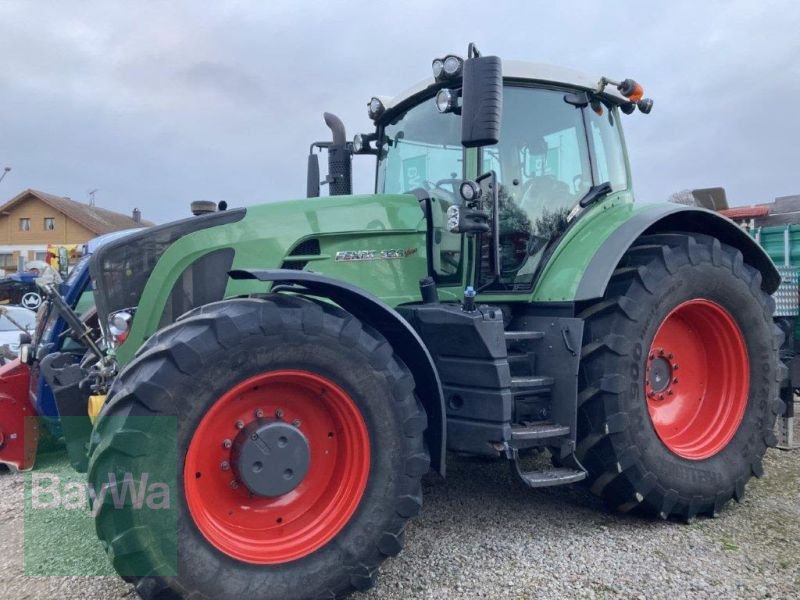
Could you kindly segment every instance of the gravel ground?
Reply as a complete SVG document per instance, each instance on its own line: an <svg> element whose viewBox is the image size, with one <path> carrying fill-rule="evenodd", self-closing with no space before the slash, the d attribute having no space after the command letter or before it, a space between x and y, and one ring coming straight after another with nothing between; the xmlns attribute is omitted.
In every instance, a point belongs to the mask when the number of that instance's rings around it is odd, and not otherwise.
<svg viewBox="0 0 800 600"><path fill-rule="evenodd" d="M619 516L610 512L580 485L529 491L512 485L505 464L452 458L447 482L432 476L425 481L425 505L421 516L408 527L406 549L398 558L385 562L377 587L369 593L356 595L357 600L424 598L667 598L800 598L800 451L785 452L770 450L765 461L766 477L751 481L743 504L730 503L718 519L701 518L689 525ZM36 535L37 543L23 548L23 475L2 472L0 482L0 597L109 599L134 598L131 588L117 577L23 576L23 561L51 564L56 571L76 559L106 573L109 567L97 543L89 519L81 515L75 523L50 525ZM38 468L51 471L67 470L65 458L51 455L43 457ZM71 547L66 563L58 549Z"/></svg>

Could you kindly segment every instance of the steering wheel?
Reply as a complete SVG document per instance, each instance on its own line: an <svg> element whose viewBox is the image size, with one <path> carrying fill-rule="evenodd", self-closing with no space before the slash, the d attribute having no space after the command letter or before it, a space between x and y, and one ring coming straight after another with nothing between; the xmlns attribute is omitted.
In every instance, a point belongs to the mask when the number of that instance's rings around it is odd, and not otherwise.
<svg viewBox="0 0 800 600"><path fill-rule="evenodd" d="M464 180L456 178L446 178L436 181L435 183L428 180L423 180L423 188L429 191L439 190L454 198L457 198L457 186ZM451 191L445 187L447 185L451 185L453 189Z"/></svg>

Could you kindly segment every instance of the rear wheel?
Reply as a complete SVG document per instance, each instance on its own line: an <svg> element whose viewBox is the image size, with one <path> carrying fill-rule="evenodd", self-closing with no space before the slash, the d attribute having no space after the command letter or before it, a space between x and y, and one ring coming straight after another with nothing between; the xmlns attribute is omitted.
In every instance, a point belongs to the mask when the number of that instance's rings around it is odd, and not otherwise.
<svg viewBox="0 0 800 600"><path fill-rule="evenodd" d="M627 253L614 273L604 298L581 313L586 322L580 376L578 439L577 456L589 472L588 482L594 492L620 511L638 510L667 518L673 514L689 520L699 513L715 515L730 498L741 499L748 478L762 475L762 458L768 445L774 443L773 426L778 408L778 350L781 337L772 324L773 301L761 288L761 274L743 262L741 253L711 237L691 234L667 234L642 237Z"/></svg>
<svg viewBox="0 0 800 600"><path fill-rule="evenodd" d="M95 524L118 572L134 582L143 598L310 598L339 596L371 586L382 559L400 552L406 520L416 515L421 505L421 476L430 468L423 441L426 417L415 397L413 377L379 334L340 309L299 298L273 296L266 300L244 299L225 301L198 309L152 337L117 380L93 435L90 480L98 490L111 474L133 473L137 482L146 474L164 473L166 479L171 445L146 422L151 417L174 418L172 449L177 505L176 522L171 524L163 513L116 506L110 497L99 508Z"/></svg>

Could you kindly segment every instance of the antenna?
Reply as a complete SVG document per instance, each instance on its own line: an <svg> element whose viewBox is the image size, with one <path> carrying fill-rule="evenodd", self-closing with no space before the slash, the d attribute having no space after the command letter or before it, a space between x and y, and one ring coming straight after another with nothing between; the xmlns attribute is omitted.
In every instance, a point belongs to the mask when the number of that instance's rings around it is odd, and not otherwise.
<svg viewBox="0 0 800 600"><path fill-rule="evenodd" d="M6 168L5 166L1 175L0 173L0 183L4 179L8 172L12 171L11 167L6 166Z"/></svg>
<svg viewBox="0 0 800 600"><path fill-rule="evenodd" d="M95 194L100 190L96 188L91 190L87 192L89 196L89 206L95 206Z"/></svg>

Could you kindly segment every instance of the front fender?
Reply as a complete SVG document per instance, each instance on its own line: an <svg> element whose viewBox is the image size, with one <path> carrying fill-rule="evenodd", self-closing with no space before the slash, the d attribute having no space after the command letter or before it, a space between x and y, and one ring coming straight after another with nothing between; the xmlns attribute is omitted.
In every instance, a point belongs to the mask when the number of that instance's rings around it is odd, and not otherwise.
<svg viewBox="0 0 800 600"><path fill-rule="evenodd" d="M342 308L378 330L389 342L397 354L410 369L415 379L418 395L428 416L428 428L425 434L431 456L431 463L443 477L445 473L446 418L444 396L439 375L429 351L413 327L396 311L378 298L362 289L345 282L311 272L285 269L273 269L261 270L239 269L228 272L230 277L235 280L255 279L260 281L296 285L297 293L330 299Z"/></svg>
<svg viewBox="0 0 800 600"><path fill-rule="evenodd" d="M613 273L628 248L642 235L669 232L684 232L710 235L741 251L744 261L760 271L763 291L772 294L780 284L780 276L770 257L744 230L728 219L712 211L700 208L667 203L639 205L621 204L598 207L584 217L585 223L576 223L575 232L568 232L544 269L533 296L533 301L584 301L602 297Z"/></svg>

